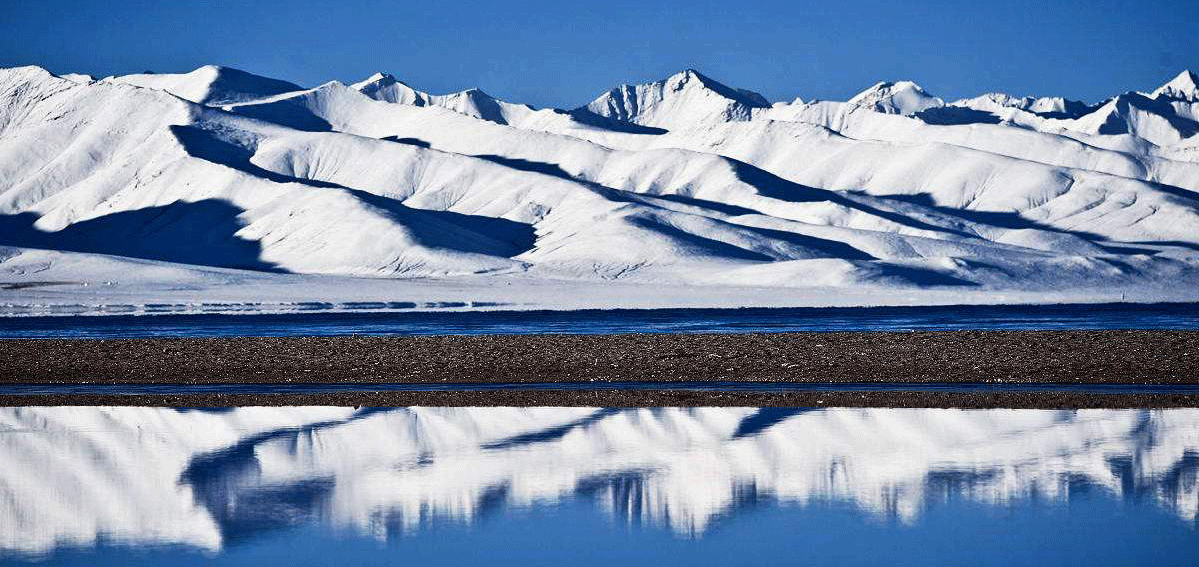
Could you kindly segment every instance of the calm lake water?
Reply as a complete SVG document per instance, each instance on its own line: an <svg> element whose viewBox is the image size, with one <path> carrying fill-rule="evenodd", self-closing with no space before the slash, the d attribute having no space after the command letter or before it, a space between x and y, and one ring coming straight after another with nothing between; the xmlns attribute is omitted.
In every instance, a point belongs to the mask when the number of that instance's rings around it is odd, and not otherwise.
<svg viewBox="0 0 1199 567"><path fill-rule="evenodd" d="M117 407L0 408L0 564L89 565L671 565L1194 565L1199 542L1199 409L1054 411L1006 410L711 408L256 408L189 410Z"/></svg>
<svg viewBox="0 0 1199 567"><path fill-rule="evenodd" d="M0 337L106 338L151 336L168 337L334 335L522 334L533 333L635 333L942 330L961 329L1199 329L1199 304L1120 304L1088 305L942 306L912 307L696 309L546 311L321 312L282 314L117 315L56 317L0 317Z"/></svg>

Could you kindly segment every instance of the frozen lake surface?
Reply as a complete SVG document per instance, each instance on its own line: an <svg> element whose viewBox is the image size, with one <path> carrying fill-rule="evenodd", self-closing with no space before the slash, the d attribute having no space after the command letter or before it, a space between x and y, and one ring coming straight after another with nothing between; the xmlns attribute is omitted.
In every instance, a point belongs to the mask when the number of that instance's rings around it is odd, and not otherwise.
<svg viewBox="0 0 1199 567"><path fill-rule="evenodd" d="M117 315L74 317L0 317L0 337L48 337L71 338L350 335L520 334L539 333L645 333L835 331L881 331L982 329L1043 330L1076 329L1199 329L1199 303L1164 304L1097 304L956 306L618 310L533 311L323 312L279 314Z"/></svg>
<svg viewBox="0 0 1199 567"><path fill-rule="evenodd" d="M1199 544L1199 409L1050 411L1006 410L736 408L368 408L304 407L189 410L121 407L0 408L0 565L264 565L282 562L299 565L548 565L1016 564L1191 565Z"/></svg>

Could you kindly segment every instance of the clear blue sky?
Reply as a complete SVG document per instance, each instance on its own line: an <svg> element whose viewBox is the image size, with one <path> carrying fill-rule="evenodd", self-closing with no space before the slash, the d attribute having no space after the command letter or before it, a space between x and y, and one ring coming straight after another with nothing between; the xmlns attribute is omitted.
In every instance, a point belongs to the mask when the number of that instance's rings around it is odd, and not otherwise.
<svg viewBox="0 0 1199 567"><path fill-rule="evenodd" d="M802 98L844 99L879 80L914 79L932 93L950 99L998 90L1014 94L1060 95L1092 101L1127 90L1150 90L1185 68L1199 71L1199 0L1082 1L1074 0L996 0L988 2L826 0L822 1L624 1L480 1L192 0L0 0L0 66L37 64L57 73L78 72L100 76L144 71L181 72L212 62L312 86L334 79L353 82L382 69L417 87L436 93L477 86L500 98L542 106L576 107L616 84L652 81L691 66L732 86L757 90L773 101Z"/></svg>

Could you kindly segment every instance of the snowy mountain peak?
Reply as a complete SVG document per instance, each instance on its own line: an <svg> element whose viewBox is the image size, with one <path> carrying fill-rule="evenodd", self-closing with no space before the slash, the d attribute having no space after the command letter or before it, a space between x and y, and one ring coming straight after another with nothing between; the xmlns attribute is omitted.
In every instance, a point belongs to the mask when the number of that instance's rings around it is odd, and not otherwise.
<svg viewBox="0 0 1199 567"><path fill-rule="evenodd" d="M396 78L389 73L380 72L376 72L365 80L352 85L355 89L372 83L385 82L397 82Z"/></svg>
<svg viewBox="0 0 1199 567"><path fill-rule="evenodd" d="M688 84L697 84L703 88L708 89L725 97L739 102L753 108L766 108L770 106L770 102L760 94L749 90L729 87L704 75L693 69L687 69L668 80L676 80L681 88Z"/></svg>
<svg viewBox="0 0 1199 567"><path fill-rule="evenodd" d="M675 90L679 90L686 87L690 83L697 83L702 86L709 83L720 84L695 70L689 68L667 77L664 81L668 87Z"/></svg>
<svg viewBox="0 0 1199 567"><path fill-rule="evenodd" d="M944 106L944 102L939 98L930 95L916 83L909 81L899 81L897 82L880 82L860 93L849 100L849 104L882 113L891 114L911 115L929 108Z"/></svg>
<svg viewBox="0 0 1199 567"><path fill-rule="evenodd" d="M744 89L735 89L692 69L688 68L665 79L665 85L669 90L680 91L688 89L704 89L714 92L718 95L746 105L750 108L765 108L770 107L770 101L753 91Z"/></svg>
<svg viewBox="0 0 1199 567"><path fill-rule="evenodd" d="M501 124L508 124L512 122L516 114L521 114L534 110L529 106L504 102L489 95L477 87L446 95L430 97L430 103L466 115Z"/></svg>
<svg viewBox="0 0 1199 567"><path fill-rule="evenodd" d="M1194 73L1188 70L1184 70L1173 79L1152 93L1155 98L1166 97L1164 98L1178 99L1193 102L1199 102L1199 77Z"/></svg>
<svg viewBox="0 0 1199 567"><path fill-rule="evenodd" d="M699 123L750 120L754 109L770 108L769 102L759 94L752 91L728 87L692 69L687 69L665 79L647 84L620 86L605 93L584 107L588 111L612 119L668 129L689 126Z"/></svg>
<svg viewBox="0 0 1199 567"><path fill-rule="evenodd" d="M4 77L7 80L26 79L24 80L35 79L42 80L56 77L63 78L54 74L42 67L30 65L31 66L25 66L4 68L0 68L0 77Z"/></svg>
<svg viewBox="0 0 1199 567"><path fill-rule="evenodd" d="M351 85L352 88L374 99L387 102L420 106L426 106L430 104L430 96L426 93L414 89L388 73L378 72L365 80Z"/></svg>
<svg viewBox="0 0 1199 567"><path fill-rule="evenodd" d="M236 103L302 90L302 87L290 82L268 78L232 68L213 65L206 65L188 73L178 74L167 74L147 73L108 77L105 82L120 83L165 91L188 101L214 106Z"/></svg>
<svg viewBox="0 0 1199 567"><path fill-rule="evenodd" d="M375 100L421 107L434 106L445 108L461 114L501 124L509 124L520 119L523 115L536 111L530 106L505 102L490 95L478 88L472 88L443 95L434 95L415 89L388 73L379 72L364 80L354 84L350 87Z"/></svg>
<svg viewBox="0 0 1199 567"><path fill-rule="evenodd" d="M693 69L688 68L673 75L665 79L667 86L674 90L680 90L687 87L690 84L697 84L706 87L710 85L715 85L722 86L718 82L711 79Z"/></svg>
<svg viewBox="0 0 1199 567"><path fill-rule="evenodd" d="M992 92L983 94L972 98L958 100L952 103L954 105L972 107L976 105L1006 108L1017 108L1024 109L1034 102L1033 97L1018 97L1004 93L996 93Z"/></svg>
<svg viewBox="0 0 1199 567"><path fill-rule="evenodd" d="M86 84L95 81L95 78L90 75L73 73L68 73L59 76L62 78L80 84Z"/></svg>
<svg viewBox="0 0 1199 567"><path fill-rule="evenodd" d="M976 97L954 101L949 106L958 107L999 114L1006 109L1014 109L1031 113L1044 118L1078 118L1093 109L1085 103L1059 97L1018 97L1003 93L988 93Z"/></svg>

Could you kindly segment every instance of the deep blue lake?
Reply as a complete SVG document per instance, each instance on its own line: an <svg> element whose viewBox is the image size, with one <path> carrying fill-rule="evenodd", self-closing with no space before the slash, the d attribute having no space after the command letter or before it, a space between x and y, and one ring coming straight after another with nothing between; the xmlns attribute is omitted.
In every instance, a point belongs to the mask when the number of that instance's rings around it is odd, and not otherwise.
<svg viewBox="0 0 1199 567"><path fill-rule="evenodd" d="M644 333L943 330L966 329L1199 329L1199 304L1119 304L825 308L775 308L542 311L320 312L285 314L122 315L0 318L0 337L110 338L147 336L176 337L334 335L522 334L535 333Z"/></svg>
<svg viewBox="0 0 1199 567"><path fill-rule="evenodd" d="M1028 410L708 408L250 408L201 410L113 407L0 408L0 562L9 565L599 565L1194 565L1199 540L1199 409L1054 411Z"/></svg>

